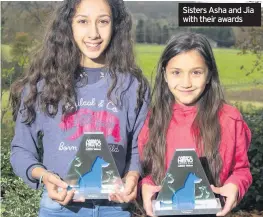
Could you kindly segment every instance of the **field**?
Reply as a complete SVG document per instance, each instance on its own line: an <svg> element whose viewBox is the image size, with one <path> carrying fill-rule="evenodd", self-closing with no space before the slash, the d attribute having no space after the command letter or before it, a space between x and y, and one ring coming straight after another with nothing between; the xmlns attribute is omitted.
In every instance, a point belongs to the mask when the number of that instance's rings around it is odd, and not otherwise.
<svg viewBox="0 0 263 217"><path fill-rule="evenodd" d="M253 55L249 54L243 55L238 55L239 50L229 49L222 49L216 48L212 51L214 51L215 56L219 72L221 82L225 85L230 86L230 85L237 86L243 85L242 89L249 87L254 86L253 81L257 81L261 80L263 83L263 74L258 72L250 75L246 77L246 71L239 68L243 65L248 70L251 68L255 59ZM165 46L157 45L140 45L142 44L136 46L135 50L138 63L147 77L149 78L154 71L157 66L158 60Z"/></svg>
<svg viewBox="0 0 263 217"><path fill-rule="evenodd" d="M227 99L233 101L247 101L254 104L254 102L258 106L263 107L263 72L254 72L250 75L246 75L247 71L251 69L255 60L255 56L251 54L241 55L237 54L241 51L233 49L225 49L215 48L214 51L215 56L219 72L220 80L224 87ZM164 45L157 45L137 44L135 48L137 63L142 68L143 72L149 80L153 82L155 77L155 73L157 66L158 60L164 48ZM2 45L1 48L2 54L2 58L7 61L11 61L10 46L6 45ZM242 71L241 66L244 65L244 69Z"/></svg>
<svg viewBox="0 0 263 217"><path fill-rule="evenodd" d="M251 54L241 55L237 54L241 51L233 49L224 49L217 48L213 49L219 72L220 80L224 87L227 99L233 101L247 101L258 106L263 107L263 72L254 72L250 75L246 75L248 70L252 68L255 57ZM152 45L138 44L135 49L138 65L142 68L143 72L149 80L154 81L155 73L157 66L158 60L165 46L157 45ZM246 70L241 70L242 64Z"/></svg>

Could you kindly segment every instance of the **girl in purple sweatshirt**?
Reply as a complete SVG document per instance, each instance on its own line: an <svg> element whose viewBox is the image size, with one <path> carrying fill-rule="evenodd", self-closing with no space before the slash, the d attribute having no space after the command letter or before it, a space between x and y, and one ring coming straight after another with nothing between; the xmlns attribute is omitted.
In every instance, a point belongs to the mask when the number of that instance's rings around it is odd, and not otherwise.
<svg viewBox="0 0 263 217"><path fill-rule="evenodd" d="M13 114L16 121L15 134L11 144L11 163L15 173L19 176L32 188L38 188L40 178L45 187L40 204L39 216L91 216L95 213L101 216L131 216L130 212L124 210L124 206L114 202L125 203L132 201L136 196L140 167L137 146L137 138L146 117L148 104L149 86L140 69L136 66L133 53L131 38L132 20L122 0L64 0L57 10L46 35L42 48L36 55L24 77L13 84L11 90L11 100L13 107ZM74 194L74 190L67 190L68 184L62 180L67 176L67 166L77 153L82 138L85 131L94 132L103 132L113 156L119 173L125 179L124 192L110 195L110 201L87 201L73 207L69 206ZM40 137L42 136L43 154L38 146Z"/></svg>

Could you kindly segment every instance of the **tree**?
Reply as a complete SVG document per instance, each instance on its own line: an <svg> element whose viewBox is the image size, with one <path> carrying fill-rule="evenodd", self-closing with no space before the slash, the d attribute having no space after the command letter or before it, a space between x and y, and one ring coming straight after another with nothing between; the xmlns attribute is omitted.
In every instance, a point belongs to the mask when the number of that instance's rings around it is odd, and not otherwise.
<svg viewBox="0 0 263 217"><path fill-rule="evenodd" d="M29 60L29 53L31 49L32 44L32 40L28 33L21 32L16 34L15 42L12 44L11 49L12 62L8 63L6 62L2 64L2 76L1 75L2 81L2 86L1 99L5 93L8 93L9 88L13 82L15 80L23 74L25 66L26 66ZM2 107L2 112L1 121L3 121L4 117L9 108L8 104L4 107Z"/></svg>
<svg viewBox="0 0 263 217"><path fill-rule="evenodd" d="M161 44L162 42L162 30L160 25L158 21L155 26L154 24L155 28L155 33L154 42L158 44Z"/></svg>
<svg viewBox="0 0 263 217"><path fill-rule="evenodd" d="M162 35L162 39L161 43L164 44L168 41L169 37L169 30L167 25L164 25L163 28Z"/></svg>
<svg viewBox="0 0 263 217"><path fill-rule="evenodd" d="M32 40L28 33L22 32L18 32L16 35L15 41L12 45L11 54L13 58L14 62L16 62L21 68L23 70L25 65L27 64L29 57L30 49L32 45Z"/></svg>
<svg viewBox="0 0 263 217"><path fill-rule="evenodd" d="M243 55L249 53L253 53L256 57L253 66L250 68L248 68L243 65L242 64L240 68L244 70L246 73L246 75L249 75L254 72L261 72L263 75L263 9L261 12L261 25L260 27L242 28L242 31L246 33L247 35L246 39L240 40L238 41L237 46L241 51L239 54ZM256 83L262 84L263 82L257 81Z"/></svg>
<svg viewBox="0 0 263 217"><path fill-rule="evenodd" d="M145 38L146 43L153 43L153 25L151 21L149 19L146 24L146 40Z"/></svg>
<svg viewBox="0 0 263 217"><path fill-rule="evenodd" d="M138 24L136 28L136 42L140 43L144 43L145 41L145 25L144 20L140 19L138 22Z"/></svg>
<svg viewBox="0 0 263 217"><path fill-rule="evenodd" d="M35 38L42 40L43 38L43 31L41 31L44 27L58 3L59 2L29 2L24 1L20 2L1 2L2 14L1 13L2 23L2 44L10 44L15 40L15 36L16 32L27 32Z"/></svg>

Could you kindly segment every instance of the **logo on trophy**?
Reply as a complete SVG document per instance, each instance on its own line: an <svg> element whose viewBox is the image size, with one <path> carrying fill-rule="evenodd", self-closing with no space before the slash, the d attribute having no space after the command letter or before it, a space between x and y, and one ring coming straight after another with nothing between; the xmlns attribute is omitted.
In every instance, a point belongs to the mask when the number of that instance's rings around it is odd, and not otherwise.
<svg viewBox="0 0 263 217"><path fill-rule="evenodd" d="M165 215L184 215L207 214L215 214L221 210L221 204L219 198L216 198L211 188L207 177L200 161L194 149L177 149L175 153L165 177L162 183L162 188L157 197L153 202L153 207L154 215L160 216Z"/></svg>
<svg viewBox="0 0 263 217"><path fill-rule="evenodd" d="M103 133L101 132L94 132L90 133L85 133L83 137L78 151L74 158L70 163L70 167L65 180L69 185L68 190L72 189L72 188L76 189L74 199L77 199L81 197L87 199L108 199L108 194L113 193L117 190L123 189L123 184L116 165Z"/></svg>

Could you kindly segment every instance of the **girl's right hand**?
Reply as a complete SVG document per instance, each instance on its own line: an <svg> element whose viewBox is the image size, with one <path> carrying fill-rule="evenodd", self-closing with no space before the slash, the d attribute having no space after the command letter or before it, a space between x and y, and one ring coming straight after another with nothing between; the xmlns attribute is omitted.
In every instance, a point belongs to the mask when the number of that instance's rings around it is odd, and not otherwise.
<svg viewBox="0 0 263 217"><path fill-rule="evenodd" d="M53 173L46 171L43 175L42 181L45 186L47 190L48 194L49 197L62 205L67 205L72 199L74 195L74 191L73 189L69 191L67 190L68 184L65 182L61 180L59 176Z"/></svg>
<svg viewBox="0 0 263 217"><path fill-rule="evenodd" d="M161 186L157 186L149 184L142 184L142 192L143 206L145 210L147 215L150 216L154 216L153 214L152 205L152 201L155 197L156 193L160 191L161 190Z"/></svg>

